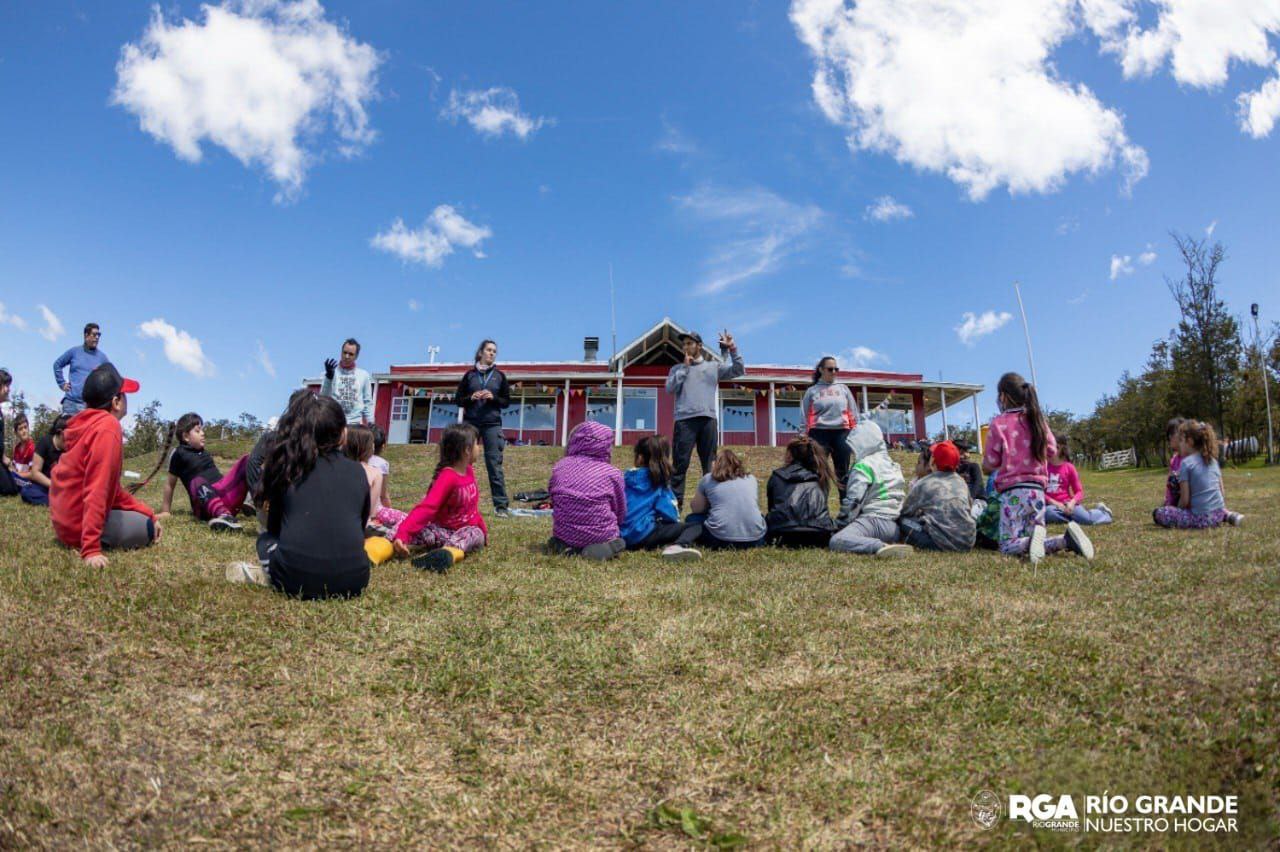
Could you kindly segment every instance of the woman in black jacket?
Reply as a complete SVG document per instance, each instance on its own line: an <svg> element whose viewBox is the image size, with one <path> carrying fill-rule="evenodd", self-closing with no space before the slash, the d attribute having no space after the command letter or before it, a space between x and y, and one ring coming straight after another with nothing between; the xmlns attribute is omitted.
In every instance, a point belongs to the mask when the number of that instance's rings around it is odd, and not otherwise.
<svg viewBox="0 0 1280 852"><path fill-rule="evenodd" d="M495 514L499 516L507 516L508 499L505 489L503 466L503 451L505 443L500 412L510 404L510 392L506 376L495 365L497 350L496 341L485 339L478 347L475 356L475 366L464 374L457 388L456 403L464 412L463 421L477 428L484 446L484 456Z"/></svg>
<svg viewBox="0 0 1280 852"><path fill-rule="evenodd" d="M830 514L828 495L835 476L831 461L820 443L807 436L799 436L787 446L783 466L772 473L766 488L768 512L766 519L768 529L767 538L770 543L785 547L826 547L836 528Z"/></svg>

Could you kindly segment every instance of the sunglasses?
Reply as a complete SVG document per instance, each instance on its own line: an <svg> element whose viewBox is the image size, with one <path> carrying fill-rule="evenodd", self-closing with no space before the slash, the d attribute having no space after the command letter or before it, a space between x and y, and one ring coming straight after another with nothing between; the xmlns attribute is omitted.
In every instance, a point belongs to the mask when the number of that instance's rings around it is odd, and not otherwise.
<svg viewBox="0 0 1280 852"><path fill-rule="evenodd" d="M825 372L834 373L838 372L838 368L831 366L821 368Z"/></svg>

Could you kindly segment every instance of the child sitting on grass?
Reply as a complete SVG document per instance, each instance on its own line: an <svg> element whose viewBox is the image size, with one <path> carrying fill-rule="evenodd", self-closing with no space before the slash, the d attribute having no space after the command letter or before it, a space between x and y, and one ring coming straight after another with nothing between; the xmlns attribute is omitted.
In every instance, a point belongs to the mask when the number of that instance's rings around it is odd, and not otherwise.
<svg viewBox="0 0 1280 852"><path fill-rule="evenodd" d="M394 527L404 519L405 513L394 510L381 503L381 496L384 490L384 480L382 472L374 466L372 460L374 453L375 439L373 430L366 427L348 426L344 449L347 456L360 464L365 472L369 485L371 500L371 511L369 526L379 535L385 534L386 530Z"/></svg>
<svg viewBox="0 0 1280 852"><path fill-rule="evenodd" d="M347 417L335 399L307 394L296 398L281 418L264 464L257 502L267 510L267 526L257 539L258 564L243 562L230 565L226 573L228 581L272 586L287 595L306 600L360 596L370 577L370 560L366 552L364 529L369 516L370 500L366 477L362 467L342 454Z"/></svg>
<svg viewBox="0 0 1280 852"><path fill-rule="evenodd" d="M1226 509L1221 470L1216 457L1218 443L1214 429L1210 424L1188 419L1180 424L1178 434L1182 459L1177 475L1179 491L1179 500L1177 506L1163 506L1154 510L1153 521L1161 527L1185 529L1203 529L1216 527L1225 522L1237 526L1243 522L1244 516Z"/></svg>
<svg viewBox="0 0 1280 852"><path fill-rule="evenodd" d="M26 415L20 413L13 418L13 429L15 437L15 444L11 455L12 467L12 473L24 481L18 483L20 487L28 479L35 448L35 443L31 438L29 421Z"/></svg>
<svg viewBox="0 0 1280 852"><path fill-rule="evenodd" d="M973 549L976 536L976 523L971 511L971 500L968 484L957 472L961 453L951 441L944 441L931 445L929 456L929 471L914 482L903 504L899 520L900 531L906 544L914 548L937 551L964 552Z"/></svg>
<svg viewBox="0 0 1280 852"><path fill-rule="evenodd" d="M817 547L826 548L835 529L829 506L829 494L836 475L831 461L822 445L809 436L799 436L791 441L785 449L783 466L773 471L766 486L767 536L770 543L789 548Z"/></svg>
<svg viewBox="0 0 1280 852"><path fill-rule="evenodd" d="M1074 551L1090 561L1094 554L1093 545L1077 522L1068 522L1065 536L1046 537L1045 520L1045 490L1048 480L1048 460L1057 452L1054 437L1043 415L1035 388L1019 374L1011 372L1003 375L998 382L998 403L1001 413L991 421L983 461L983 472L996 474L995 483L1000 502L1000 551L1007 555L1027 555L1033 565L1038 564L1045 555L1065 550Z"/></svg>
<svg viewBox="0 0 1280 852"><path fill-rule="evenodd" d="M911 546L899 544L900 532L897 523L905 494L905 482L900 466L889 456L881 428L869 418L863 418L848 437L855 461L849 475L849 482L836 524L840 531L832 536L829 546L832 550L888 558L899 557L911 553Z"/></svg>
<svg viewBox="0 0 1280 852"><path fill-rule="evenodd" d="M242 529L234 518L244 505L249 490L245 475L248 455L242 456L223 477L207 449L202 418L193 411L181 416L172 427L167 443L176 438L177 444L169 458L168 476L164 489L159 518L169 517L176 485L180 480L188 494L193 514L197 519L207 522L210 529L218 532Z"/></svg>
<svg viewBox="0 0 1280 852"><path fill-rule="evenodd" d="M600 423L589 421L580 424L571 432L564 457L553 466L548 486L553 506L553 532L547 546L549 553L579 556L598 561L612 559L627 548L619 533L627 514L626 490L622 473L610 463L614 431Z"/></svg>
<svg viewBox="0 0 1280 852"><path fill-rule="evenodd" d="M21 495L24 502L34 505L47 506L49 502L49 492L53 470L65 449L65 438L64 434L70 419L68 415L58 415L48 433L37 442L29 472L28 481L22 487Z"/></svg>
<svg viewBox="0 0 1280 852"><path fill-rule="evenodd" d="M390 508L391 504L389 493L389 482L390 468L389 464L381 455L386 443L386 435L383 429L376 425L369 427L373 437L373 454L368 461L369 465L379 472L381 476L381 484L379 493L373 496L377 504L384 508Z"/></svg>
<svg viewBox="0 0 1280 852"><path fill-rule="evenodd" d="M442 573L465 559L466 555L482 548L487 542L487 527L479 509L479 494L473 467L475 460L484 453L478 430L468 423L455 423L445 428L440 444L439 459L425 497L398 524L391 537L397 555L408 557L411 546L431 548L425 554L411 560L415 567Z"/></svg>
<svg viewBox="0 0 1280 852"><path fill-rule="evenodd" d="M1186 420L1181 417L1174 417L1166 423L1166 437L1170 453L1169 470L1166 482L1165 498L1164 505L1177 507L1180 499L1180 489L1178 475L1182 461L1180 428Z"/></svg>
<svg viewBox="0 0 1280 852"><path fill-rule="evenodd" d="M660 434L641 438L634 450L634 467L624 474L626 514L619 531L629 550L648 550L662 547L662 558L680 560L701 559L701 553L692 546L702 531L699 525L681 523L674 494L669 485L673 470L669 441Z"/></svg>
<svg viewBox="0 0 1280 852"><path fill-rule="evenodd" d="M120 421L128 412L127 395L140 389L136 381L122 377L110 363L95 368L85 380L81 396L87 407L72 418L64 434L66 449L53 472L50 493L50 516L56 537L65 545L77 549L83 561L92 568L104 568L109 564L103 549L131 549L145 547L159 540L163 531L151 508L119 486L122 465L123 437Z"/></svg>
<svg viewBox="0 0 1280 852"><path fill-rule="evenodd" d="M2 415L0 418L0 496L17 496L20 492L20 484L14 480L12 474L12 462L5 449L5 429ZM12 376L6 369L0 368L0 404L8 400L12 382Z"/></svg>
<svg viewBox="0 0 1280 852"><path fill-rule="evenodd" d="M1099 501L1092 510L1083 505L1084 491L1077 470L1069 460L1069 439L1065 436L1055 434L1056 453L1047 466L1048 476L1046 492L1046 523L1064 523L1072 520L1082 525L1099 525L1112 523L1113 517L1107 505Z"/></svg>
<svg viewBox="0 0 1280 852"><path fill-rule="evenodd" d="M717 454L709 472L699 482L691 504L693 514L686 520L701 524L702 530L697 542L708 549L745 549L763 546L766 540L767 524L758 507L758 484L756 478L749 473L742 458L731 449L721 448Z"/></svg>

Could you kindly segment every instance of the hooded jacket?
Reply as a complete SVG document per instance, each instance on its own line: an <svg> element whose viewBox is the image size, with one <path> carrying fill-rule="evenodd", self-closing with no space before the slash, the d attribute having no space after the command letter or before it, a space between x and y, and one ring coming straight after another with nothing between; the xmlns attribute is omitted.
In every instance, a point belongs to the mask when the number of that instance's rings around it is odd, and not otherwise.
<svg viewBox="0 0 1280 852"><path fill-rule="evenodd" d="M510 405L510 390L507 376L495 365L484 371L474 367L466 372L460 380L455 396L455 402L464 412L464 421L482 429L502 425L502 411ZM492 400L474 401L470 397L478 390L490 390L494 395Z"/></svg>
<svg viewBox="0 0 1280 852"><path fill-rule="evenodd" d="M769 535L788 532L834 532L835 526L828 507L828 490L821 487L817 474L797 463L793 463L775 470L771 475L766 488L768 512L766 519Z"/></svg>
<svg viewBox="0 0 1280 852"><path fill-rule="evenodd" d="M850 469L846 494L837 523L841 528L862 515L897 520L905 495L905 482L900 466L889 456L881 428L871 419L862 419L846 438L856 463Z"/></svg>
<svg viewBox="0 0 1280 852"><path fill-rule="evenodd" d="M954 472L937 471L924 476L915 482L902 506L900 523L905 526L909 520L919 524L939 550L960 552L972 549L976 536L976 524L971 512L971 500L965 480Z"/></svg>
<svg viewBox="0 0 1280 852"><path fill-rule="evenodd" d="M648 468L634 468L624 473L626 514L619 532L630 548L645 539L654 529L659 518L669 522L679 521L679 513L674 494L669 486L654 487Z"/></svg>
<svg viewBox="0 0 1280 852"><path fill-rule="evenodd" d="M53 472L50 493L50 514L56 537L65 545L78 549L83 559L102 553L101 536L109 511L115 509L139 512L154 520L155 515L151 508L120 487L123 438L120 422L108 411L88 408L72 418L64 433L65 450Z"/></svg>
<svg viewBox="0 0 1280 852"><path fill-rule="evenodd" d="M624 480L621 472L610 463L614 432L602 424L589 421L576 426L570 436L565 456L553 466L548 487L553 505L553 536L573 549L610 541L618 537L627 509Z"/></svg>

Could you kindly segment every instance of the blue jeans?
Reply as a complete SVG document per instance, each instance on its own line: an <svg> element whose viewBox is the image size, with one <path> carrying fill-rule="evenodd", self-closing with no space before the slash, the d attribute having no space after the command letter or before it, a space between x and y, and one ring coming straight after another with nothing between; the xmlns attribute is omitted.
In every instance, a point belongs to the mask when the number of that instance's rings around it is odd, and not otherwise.
<svg viewBox="0 0 1280 852"><path fill-rule="evenodd" d="M1069 520L1074 521L1082 526L1110 524L1113 519L1111 514L1103 509L1089 509L1082 505L1074 506L1070 519L1056 506L1048 505L1045 511L1045 517L1046 523L1065 523Z"/></svg>

